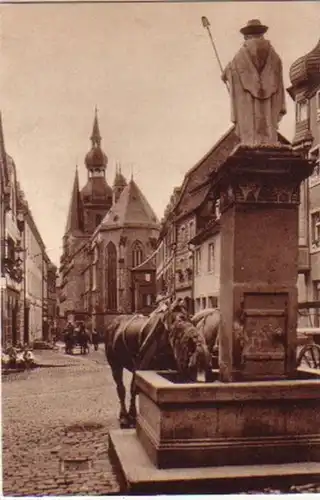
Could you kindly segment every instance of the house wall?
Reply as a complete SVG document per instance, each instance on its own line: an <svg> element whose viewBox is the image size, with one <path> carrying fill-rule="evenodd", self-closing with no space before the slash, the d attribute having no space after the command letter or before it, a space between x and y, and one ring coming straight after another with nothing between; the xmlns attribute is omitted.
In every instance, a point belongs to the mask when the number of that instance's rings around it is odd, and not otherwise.
<svg viewBox="0 0 320 500"><path fill-rule="evenodd" d="M176 240L177 244L175 258L175 293L176 297L188 298L192 299L193 263L192 251L189 249L188 242L195 235L196 229L196 218L194 213L176 223Z"/></svg>
<svg viewBox="0 0 320 500"><path fill-rule="evenodd" d="M220 272L221 244L220 233L219 233L210 237L195 249L194 254L194 292L193 290L194 305L195 313L207 307L216 307L219 303L220 279ZM209 245L214 244L214 253L213 266L211 270L209 270ZM195 261L197 254L197 250L201 252L201 264L198 269Z"/></svg>

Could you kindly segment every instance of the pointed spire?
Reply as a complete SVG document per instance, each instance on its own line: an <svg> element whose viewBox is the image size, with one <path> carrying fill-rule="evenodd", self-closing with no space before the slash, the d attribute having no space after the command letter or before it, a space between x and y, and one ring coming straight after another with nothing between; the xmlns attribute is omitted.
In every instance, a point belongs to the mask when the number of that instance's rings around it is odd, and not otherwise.
<svg viewBox="0 0 320 500"><path fill-rule="evenodd" d="M96 145L100 146L101 141L101 137L99 128L98 117L98 110L96 105L95 110L95 115L94 119L93 128L92 134L90 138L93 146Z"/></svg>
<svg viewBox="0 0 320 500"><path fill-rule="evenodd" d="M75 174L72 192L68 215L67 222L65 230L65 233L72 232L79 230L82 230L82 212L81 199L80 197L79 184L78 167L76 164Z"/></svg>

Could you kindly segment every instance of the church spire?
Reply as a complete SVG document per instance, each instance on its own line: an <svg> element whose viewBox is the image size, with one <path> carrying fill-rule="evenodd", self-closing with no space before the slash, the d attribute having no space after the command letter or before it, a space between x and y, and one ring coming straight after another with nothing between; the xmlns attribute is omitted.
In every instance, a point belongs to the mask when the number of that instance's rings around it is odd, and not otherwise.
<svg viewBox="0 0 320 500"><path fill-rule="evenodd" d="M94 145L100 146L101 142L101 138L102 139L100 134L98 118L98 110L96 105L95 110L95 115L94 120L92 133L91 138L90 138L92 142L92 146L96 146Z"/></svg>
<svg viewBox="0 0 320 500"><path fill-rule="evenodd" d="M68 215L67 222L65 230L65 234L69 233L73 233L75 231L81 231L83 226L82 221L82 210L80 194L79 187L79 183L78 168L76 165L76 168L73 186L71 198Z"/></svg>

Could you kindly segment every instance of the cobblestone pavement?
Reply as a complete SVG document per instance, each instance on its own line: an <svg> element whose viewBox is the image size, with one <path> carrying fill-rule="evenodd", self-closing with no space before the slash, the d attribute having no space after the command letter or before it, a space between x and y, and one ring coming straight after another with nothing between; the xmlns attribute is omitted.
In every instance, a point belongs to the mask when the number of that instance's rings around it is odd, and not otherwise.
<svg viewBox="0 0 320 500"><path fill-rule="evenodd" d="M120 491L108 457L107 435L110 429L118 428L117 416L119 407L114 382L101 345L98 352L92 350L88 356L67 356L60 350L35 352L36 359L43 367L27 372L23 372L3 378L2 390L3 468L3 494L9 496L78 495L92 495L115 494ZM289 491L293 493L320 492L320 485L311 484L297 487L293 486ZM267 489L262 491L251 491L246 493L281 493L280 490ZM130 374L125 374L126 385L129 389Z"/></svg>
<svg viewBox="0 0 320 500"><path fill-rule="evenodd" d="M67 356L60 352L50 351L35 352L36 358L43 364L57 366L38 368L28 373L24 372L4 378L2 385L3 471L3 494L12 496L84 494L88 495L112 493L118 493L118 485L108 459L107 436L109 429L118 428L117 416L118 402L111 372L105 360L102 345L97 352L92 352L87 356Z"/></svg>

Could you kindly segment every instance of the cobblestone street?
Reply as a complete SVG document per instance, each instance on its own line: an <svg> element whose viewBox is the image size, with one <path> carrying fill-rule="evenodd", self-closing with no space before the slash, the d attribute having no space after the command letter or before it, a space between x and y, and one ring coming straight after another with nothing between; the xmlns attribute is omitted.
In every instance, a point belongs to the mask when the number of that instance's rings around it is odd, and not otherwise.
<svg viewBox="0 0 320 500"><path fill-rule="evenodd" d="M44 366L29 372L23 372L3 378L2 388L3 446L3 494L9 496L78 495L102 495L119 493L119 487L108 457L108 431L117 428L118 400L110 369L105 360L103 345L100 345L98 352L91 350L89 356L68 356L61 351L35 351L37 361ZM314 493L320 491L319 483L289 488L292 493ZM279 493L283 491L268 489L259 491L265 493ZM126 386L129 390L130 375L125 373ZM255 490L248 493L260 492Z"/></svg>
<svg viewBox="0 0 320 500"><path fill-rule="evenodd" d="M61 352L43 351L35 357L42 363L57 366L38 368L28 373L24 372L4 379L2 385L3 439L3 494L13 496L83 494L87 495L113 493L118 492L118 486L108 459L107 436L109 429L118 427L117 419L118 405L116 393L110 369L105 360L102 344L97 352L90 351L89 356L66 356Z"/></svg>

